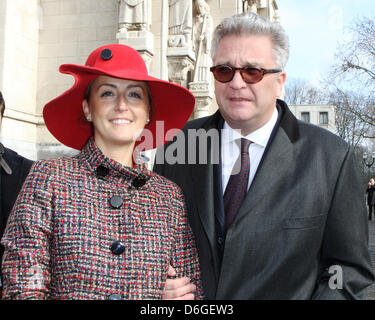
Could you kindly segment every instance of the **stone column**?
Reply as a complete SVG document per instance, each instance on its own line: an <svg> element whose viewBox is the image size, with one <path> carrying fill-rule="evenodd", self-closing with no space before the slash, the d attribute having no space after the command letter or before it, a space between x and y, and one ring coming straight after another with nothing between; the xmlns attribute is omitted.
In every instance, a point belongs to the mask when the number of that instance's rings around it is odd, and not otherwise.
<svg viewBox="0 0 375 320"><path fill-rule="evenodd" d="M197 118L210 115L210 106L213 97L212 80L212 76L209 69L212 64L212 61L210 56L211 44L211 37L213 30L213 20L210 14L210 8L206 1L202 0L194 0L195 4L194 30L193 37L194 49L196 56L196 61L193 74L192 82L189 83L189 88L196 98L196 103L193 118Z"/></svg>
<svg viewBox="0 0 375 320"><path fill-rule="evenodd" d="M130 46L139 52L146 64L148 70L150 70L150 66L154 55L154 35L150 32L151 18L151 0L119 0L119 29L116 37L119 43Z"/></svg>
<svg viewBox="0 0 375 320"><path fill-rule="evenodd" d="M194 62L193 57L186 54L181 55L168 55L168 75L169 81L177 84L187 88L189 80L189 73L194 67Z"/></svg>
<svg viewBox="0 0 375 320"><path fill-rule="evenodd" d="M209 83L203 83L191 82L193 83L189 83L189 90L194 94L196 101L192 119L195 119L203 117L211 115L210 114L210 106L212 102L213 98L213 91Z"/></svg>
<svg viewBox="0 0 375 320"><path fill-rule="evenodd" d="M192 37L192 0L169 0L169 14L168 45L167 53L168 67L168 73L169 81L176 83L187 88L188 84L191 80L191 72L194 68L195 58L195 54L193 50Z"/></svg>

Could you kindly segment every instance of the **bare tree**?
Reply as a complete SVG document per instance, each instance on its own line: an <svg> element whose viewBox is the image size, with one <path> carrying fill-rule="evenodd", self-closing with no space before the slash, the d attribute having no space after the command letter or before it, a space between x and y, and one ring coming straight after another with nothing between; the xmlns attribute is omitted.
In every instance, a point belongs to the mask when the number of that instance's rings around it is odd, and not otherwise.
<svg viewBox="0 0 375 320"><path fill-rule="evenodd" d="M320 89L313 86L307 81L303 79L295 78L291 78L287 80L285 87L285 95L284 99L286 103L291 104L299 104L301 105L306 104L320 104L325 103L325 98L324 94Z"/></svg>
<svg viewBox="0 0 375 320"><path fill-rule="evenodd" d="M371 18L362 17L355 21L348 29L347 40L339 46L335 55L336 61L332 69L332 78L343 80L348 80L355 84L360 83L365 84L368 91L373 93L375 89L375 16Z"/></svg>
<svg viewBox="0 0 375 320"><path fill-rule="evenodd" d="M336 122L337 134L350 144L355 147L359 146L365 139L370 139L375 137L375 128L368 115L370 114L371 104L366 96L359 92L344 91L336 87L335 89L330 91L327 98L328 103L335 105L335 120Z"/></svg>
<svg viewBox="0 0 375 320"><path fill-rule="evenodd" d="M335 56L335 62L332 66L331 71L325 81L326 89L328 93L328 101L336 106L336 125L338 130L338 134L348 142L354 146L359 147L359 145L367 144L369 139L375 139L375 17L370 18L366 17L359 17L347 29L345 41L338 46Z"/></svg>

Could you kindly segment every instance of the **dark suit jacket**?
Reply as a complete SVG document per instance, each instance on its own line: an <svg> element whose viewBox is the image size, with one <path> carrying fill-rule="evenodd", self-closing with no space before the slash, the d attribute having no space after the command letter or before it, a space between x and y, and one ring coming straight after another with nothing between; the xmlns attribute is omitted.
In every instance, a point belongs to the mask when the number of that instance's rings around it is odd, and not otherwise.
<svg viewBox="0 0 375 320"><path fill-rule="evenodd" d="M229 228L224 243L221 228L223 212L220 165L213 163L213 155L209 153L207 164L187 164L192 162L191 152L196 152L197 157L207 150L218 152L218 139L209 140L207 146L199 145L199 135L187 142L188 129L201 129L201 136L218 128L223 119L219 113L189 122L176 138L176 142L158 150L154 170L177 183L183 190L189 214L190 222L196 238L200 261L204 291L207 299L348 299L364 298L365 290L374 280L368 248L367 214L354 152L342 139L324 129L297 120L282 100L276 102L282 113L280 121L274 131L274 136L267 147L250 189L235 220ZM157 164L163 157L163 153L171 155L171 148L178 153L177 143L185 144L185 164Z"/></svg>
<svg viewBox="0 0 375 320"><path fill-rule="evenodd" d="M1 183L0 188L1 192L0 197L0 239L2 238L9 215L17 198L18 194L29 171L33 162L19 155L15 152L10 149L6 148L3 157L6 162L12 170L12 174L8 175L1 167L0 171L1 177L0 175ZM3 255L3 248L4 247L0 246L0 267L1 265L1 259Z"/></svg>

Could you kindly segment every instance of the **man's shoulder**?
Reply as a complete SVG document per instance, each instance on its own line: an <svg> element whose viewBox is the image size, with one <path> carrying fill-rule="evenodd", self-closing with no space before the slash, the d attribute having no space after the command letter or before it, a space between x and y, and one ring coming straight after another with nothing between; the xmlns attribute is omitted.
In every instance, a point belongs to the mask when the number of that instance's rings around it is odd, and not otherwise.
<svg viewBox="0 0 375 320"><path fill-rule="evenodd" d="M220 118L219 112L217 112L213 114L212 115L188 121L182 130L197 129L210 127L218 122L219 116Z"/></svg>
<svg viewBox="0 0 375 320"><path fill-rule="evenodd" d="M332 152L336 150L337 151L341 150L346 152L349 148L349 144L343 139L336 134L330 131L329 130L313 124L304 122L300 120L297 120L301 135L301 139L306 139L311 145L315 144L320 146L320 147L328 149Z"/></svg>

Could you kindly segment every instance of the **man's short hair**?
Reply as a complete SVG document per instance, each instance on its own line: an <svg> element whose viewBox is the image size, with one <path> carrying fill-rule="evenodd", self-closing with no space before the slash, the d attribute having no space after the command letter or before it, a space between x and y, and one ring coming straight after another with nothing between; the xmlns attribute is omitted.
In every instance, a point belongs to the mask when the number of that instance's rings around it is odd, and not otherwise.
<svg viewBox="0 0 375 320"><path fill-rule="evenodd" d="M228 35L243 36L268 36L271 41L273 49L273 55L276 63L276 67L279 68L284 69L289 56L289 39L283 28L278 24L272 22L252 12L247 12L245 13L237 14L227 18L223 19L221 23L215 28L212 41L211 54L212 59L215 58L218 45L222 38Z"/></svg>
<svg viewBox="0 0 375 320"><path fill-rule="evenodd" d="M5 103L1 90L0 92L0 110L1 116L2 118L5 110Z"/></svg>

